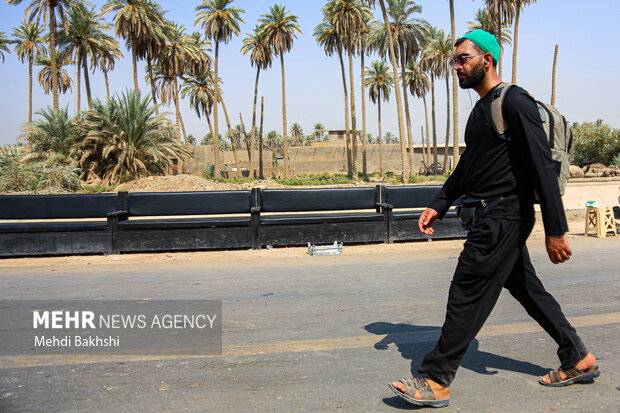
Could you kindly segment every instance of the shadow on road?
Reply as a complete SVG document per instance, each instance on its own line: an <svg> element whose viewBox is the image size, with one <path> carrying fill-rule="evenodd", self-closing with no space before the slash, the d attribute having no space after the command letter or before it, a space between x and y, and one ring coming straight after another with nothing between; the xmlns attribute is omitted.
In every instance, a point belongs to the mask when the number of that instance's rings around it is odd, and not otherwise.
<svg viewBox="0 0 620 413"><path fill-rule="evenodd" d="M373 346L378 350L387 350L390 344L394 345L404 358L411 361L411 372L413 376L418 375L417 368L425 355L432 350L441 332L441 327L433 326L422 326L407 324L397 324L386 322L374 322L364 327L369 333L386 336ZM479 341L475 338L470 344L467 352L461 364L462 367L480 374L489 375L497 374L499 369L535 376L543 376L549 370L535 364L479 350ZM396 397L382 399L387 405L397 408L409 408L416 409L416 407ZM396 376L395 380L401 379Z"/></svg>

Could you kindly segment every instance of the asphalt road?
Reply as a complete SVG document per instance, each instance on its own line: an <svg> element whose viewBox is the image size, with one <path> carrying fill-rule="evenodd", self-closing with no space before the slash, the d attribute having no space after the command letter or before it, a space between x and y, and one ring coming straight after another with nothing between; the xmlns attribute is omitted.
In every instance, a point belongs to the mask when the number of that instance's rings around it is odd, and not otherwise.
<svg viewBox="0 0 620 413"><path fill-rule="evenodd" d="M292 256L276 250L259 254L252 260L219 257L213 252L189 261L139 262L111 265L83 258L72 265L51 264L10 266L0 261L0 299L223 299L223 356L143 358L102 356L94 358L66 357L0 357L0 412L340 412L383 412L415 409L393 395L386 385L389 381L410 376L436 339L443 320L448 287L459 249L457 244L448 242L420 249L421 244L345 248L345 255L329 257ZM537 384L538 377L558 365L555 343L531 321L525 312L508 294L504 294L478 338L472 343L452 388L452 405L441 412L619 412L620 404L620 237L602 239L575 237L571 240L575 254L568 263L556 267L548 261L541 240L530 243L531 254L540 276L597 357L603 374L595 383L550 389Z"/></svg>

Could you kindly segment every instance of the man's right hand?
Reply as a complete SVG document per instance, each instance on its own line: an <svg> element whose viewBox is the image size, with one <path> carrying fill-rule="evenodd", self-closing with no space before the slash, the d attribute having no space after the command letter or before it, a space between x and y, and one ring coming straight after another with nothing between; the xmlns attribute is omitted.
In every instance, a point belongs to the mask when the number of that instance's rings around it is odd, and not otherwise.
<svg viewBox="0 0 620 413"><path fill-rule="evenodd" d="M433 223L438 217L438 212L431 208L427 208L421 215L418 221L418 226L421 232L426 235L431 235L434 233L434 229L432 227Z"/></svg>

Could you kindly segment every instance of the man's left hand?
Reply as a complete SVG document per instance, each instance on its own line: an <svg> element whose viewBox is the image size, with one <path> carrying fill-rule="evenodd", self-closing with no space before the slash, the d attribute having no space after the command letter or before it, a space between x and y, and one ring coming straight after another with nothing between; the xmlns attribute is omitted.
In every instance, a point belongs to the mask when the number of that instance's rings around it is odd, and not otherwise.
<svg viewBox="0 0 620 413"><path fill-rule="evenodd" d="M561 235L548 235L545 240L547 252L551 261L555 264L562 263L570 259L572 252L566 235L565 234Z"/></svg>

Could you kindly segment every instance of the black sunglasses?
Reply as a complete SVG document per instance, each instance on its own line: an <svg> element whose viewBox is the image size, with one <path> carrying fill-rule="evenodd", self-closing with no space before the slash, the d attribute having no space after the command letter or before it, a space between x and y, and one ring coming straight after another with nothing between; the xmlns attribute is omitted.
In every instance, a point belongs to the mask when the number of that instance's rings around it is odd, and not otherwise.
<svg viewBox="0 0 620 413"><path fill-rule="evenodd" d="M475 57L482 56L487 53L481 53L479 54L474 55L470 55L462 54L457 56L449 61L451 67L454 68L458 65L459 66L464 66L468 59Z"/></svg>

